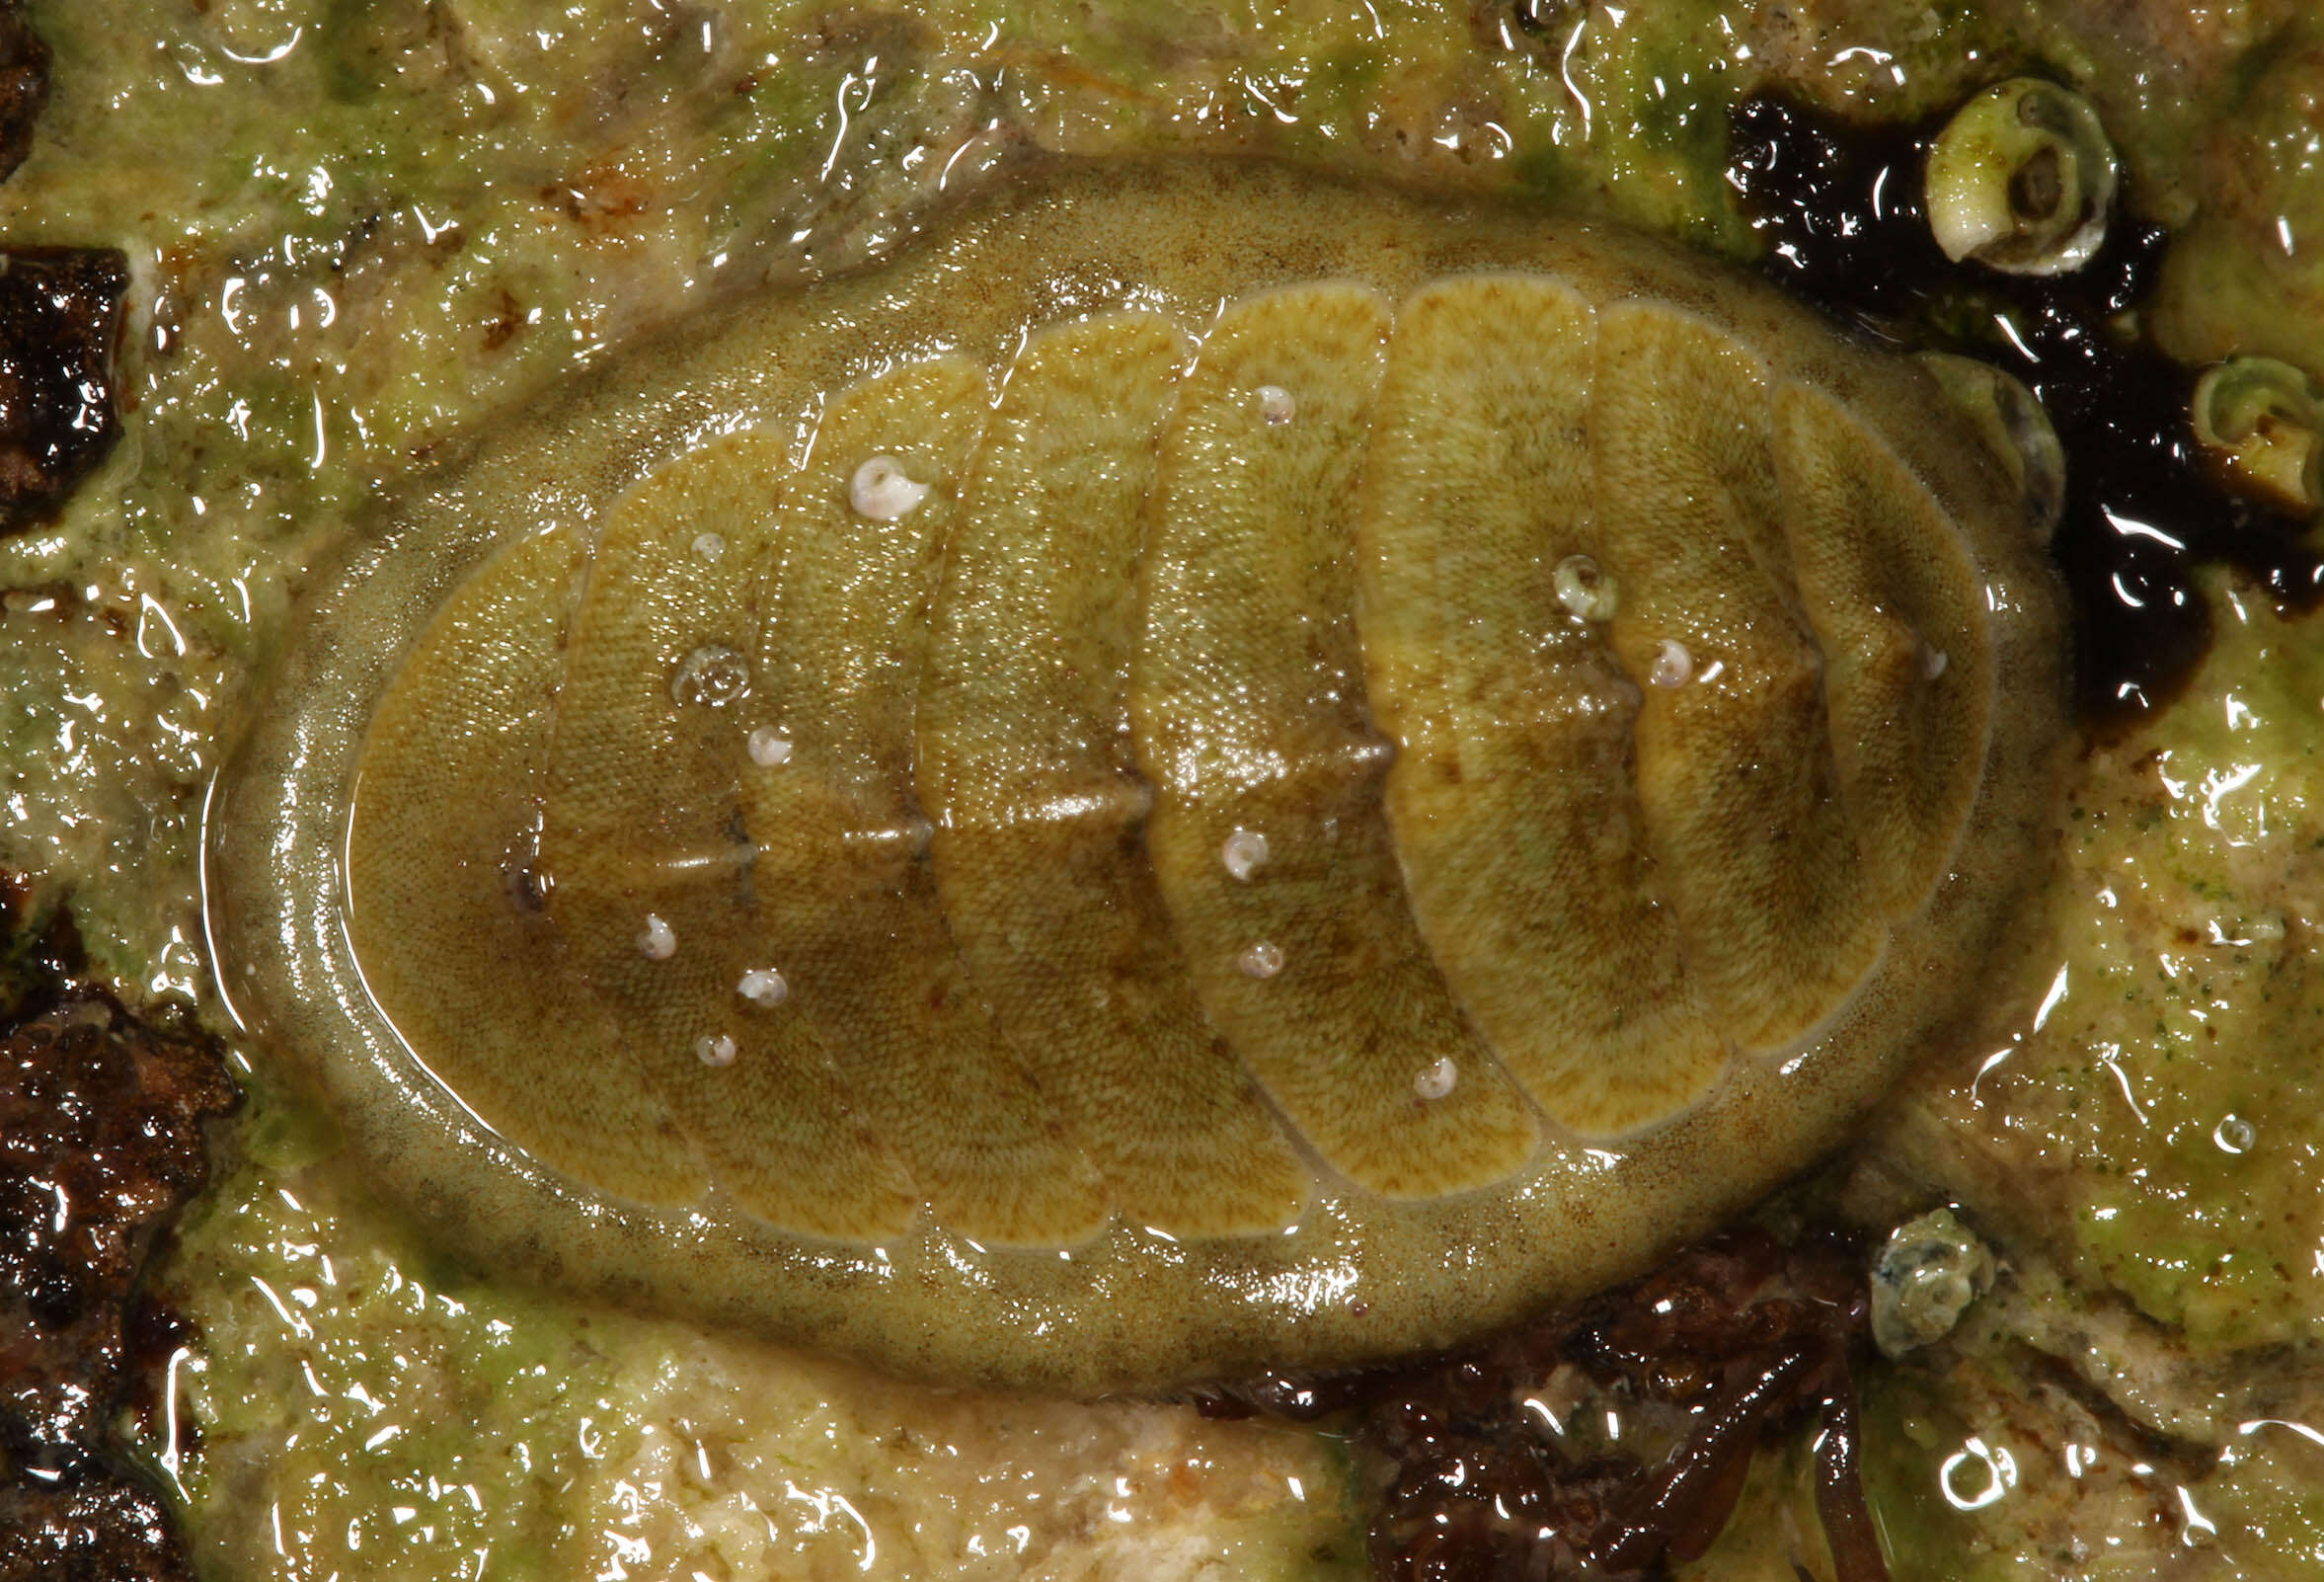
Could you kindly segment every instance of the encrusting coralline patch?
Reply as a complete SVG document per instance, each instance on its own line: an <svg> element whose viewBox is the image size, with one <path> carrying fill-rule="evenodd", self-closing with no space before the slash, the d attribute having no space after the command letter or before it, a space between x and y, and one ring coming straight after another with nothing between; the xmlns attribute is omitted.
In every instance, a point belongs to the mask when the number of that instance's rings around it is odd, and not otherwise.
<svg viewBox="0 0 2324 1582"><path fill-rule="evenodd" d="M0 1582L180 1582L191 1575L162 1500L114 1444L112 1426L118 1412L157 1386L150 1374L177 1337L173 1319L138 1303L133 1284L163 1232L207 1176L201 1125L234 1105L237 1094L212 1042L141 1023L107 992L74 981L79 949L68 918L58 916L11 973L0 1035ZM24 886L11 882L6 899L21 903Z"/></svg>

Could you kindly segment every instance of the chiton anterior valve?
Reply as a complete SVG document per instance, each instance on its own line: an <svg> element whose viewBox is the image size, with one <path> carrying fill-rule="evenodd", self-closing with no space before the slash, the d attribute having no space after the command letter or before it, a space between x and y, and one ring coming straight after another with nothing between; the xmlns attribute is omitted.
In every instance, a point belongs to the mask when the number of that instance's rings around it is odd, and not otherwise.
<svg viewBox="0 0 2324 1582"><path fill-rule="evenodd" d="M2006 471L1911 362L1863 348L1762 286L1649 242L1495 206L1447 206L1257 165L1131 163L1036 170L877 269L775 293L657 341L504 428L360 541L315 596L214 814L213 909L225 984L255 1035L314 1077L381 1181L475 1261L942 1378L1089 1391L1358 1361L1443 1344L1624 1277L1820 1156L1913 1054L1960 1024L2045 827L2062 690L2058 597Z"/></svg>

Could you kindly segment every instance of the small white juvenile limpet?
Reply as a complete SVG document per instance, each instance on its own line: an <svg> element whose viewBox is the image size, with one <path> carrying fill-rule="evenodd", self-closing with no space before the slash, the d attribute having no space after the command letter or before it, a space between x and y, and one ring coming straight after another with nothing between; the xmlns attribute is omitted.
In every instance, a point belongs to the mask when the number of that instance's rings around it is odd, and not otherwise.
<svg viewBox="0 0 2324 1582"><path fill-rule="evenodd" d="M733 1064L736 1056L736 1045L731 1036L724 1034L700 1036L694 1043L694 1053L706 1067L723 1068Z"/></svg>
<svg viewBox="0 0 2324 1582"><path fill-rule="evenodd" d="M1458 1068L1456 1062L1449 1056L1444 1056L1415 1075L1413 1085L1416 1096L1425 1101L1433 1101L1447 1097L1457 1084Z"/></svg>
<svg viewBox="0 0 2324 1582"><path fill-rule="evenodd" d="M1283 969L1285 958L1282 949L1272 941L1260 941L1247 948L1238 959L1238 967L1248 977L1263 981L1277 976Z"/></svg>
<svg viewBox="0 0 2324 1582"><path fill-rule="evenodd" d="M750 732L746 741L747 751L753 762L761 767L775 767L786 763L792 755L793 746L789 738L773 727L759 727Z"/></svg>
<svg viewBox="0 0 2324 1582"><path fill-rule="evenodd" d="M1269 384L1260 386L1257 392L1262 419L1270 426L1283 426L1292 422L1296 414L1296 403L1289 391L1278 385Z"/></svg>
<svg viewBox="0 0 2324 1582"><path fill-rule="evenodd" d="M1256 870L1265 864L1269 857L1269 846L1265 834L1259 831L1237 829L1227 837L1221 848L1222 864L1231 877L1239 881L1248 881Z"/></svg>
<svg viewBox="0 0 2324 1582"><path fill-rule="evenodd" d="M1658 687L1672 688L1684 685L1692 678L1694 672L1692 656L1683 644L1670 638L1660 642L1649 672L1649 681Z"/></svg>
<svg viewBox="0 0 2324 1582"><path fill-rule="evenodd" d="M736 993L762 1008L771 1008L783 1002L788 995L788 984L780 973L772 969L751 969L742 975L736 986Z"/></svg>
<svg viewBox="0 0 2324 1582"><path fill-rule="evenodd" d="M644 925L636 940L637 948L648 960L664 961L674 956L677 948L677 937L671 925L658 914L649 912L646 917Z"/></svg>
<svg viewBox="0 0 2324 1582"><path fill-rule="evenodd" d="M854 472L850 485L850 505L857 514L878 520L896 520L917 508L930 493L930 485L911 480L895 457L883 454L866 459Z"/></svg>
<svg viewBox="0 0 2324 1582"><path fill-rule="evenodd" d="M673 701L682 706L697 705L721 709L748 694L750 681L748 662L739 652L720 644L707 644L693 650L683 659L672 677L669 690Z"/></svg>

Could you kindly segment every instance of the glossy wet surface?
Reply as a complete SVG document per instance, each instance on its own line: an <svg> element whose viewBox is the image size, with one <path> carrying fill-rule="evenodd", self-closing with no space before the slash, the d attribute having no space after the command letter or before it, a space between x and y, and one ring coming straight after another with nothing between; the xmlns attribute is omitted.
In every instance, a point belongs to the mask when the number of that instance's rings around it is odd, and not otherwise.
<svg viewBox="0 0 2324 1582"><path fill-rule="evenodd" d="M713 46L639 8L438 7L468 26L449 40L392 7L340 31L294 0L184 6L63 0L31 9L62 59L45 149L0 196L12 239L126 247L142 271L124 372L141 448L90 482L62 522L6 550L10 852L77 885L102 972L139 995L194 996L206 974L193 893L193 832L219 721L316 523L489 411L528 394L701 288L694 264L728 252L754 270L846 231L850 203L980 166L970 131L1085 150L1168 140L1386 167L1435 183L1523 184L1736 248L1747 234L1724 205L1726 101L1767 72L1850 113L1919 120L2031 59L2073 62L2175 238L2151 321L2179 355L2198 361L2253 345L2315 366L2314 44L2297 6L2111 5L1951 13L1874 3L1724 13L1707 6L1277 13L1165 40L1099 9L1071 21L944 4L795 29L785 7L728 7ZM2006 1339L1954 1364L1894 1371L1872 1402L1877 1500L1903 1554L1949 1554L1976 1572L2112 1552L2214 1575L2304 1575L2316 1553L2301 1502L2323 1480L2285 1355L2245 1369L2228 1319L2261 1312L2281 1339L2313 1310L2308 1222L2263 1220L2237 1206L2296 1183L2308 1139L2274 1083L2297 1077L2301 895L2293 872L2306 811L2307 641L2295 626L2225 651L2238 668L2092 770L2106 833L2076 844L2091 878L2057 927L2077 966L2013 1085L1960 1081L1969 1116L1935 1104L1943 1139L1974 1119L2002 1159L1979 1203L2025 1209L2021 1253L2070 1229L2097 1238L2066 1289L2028 1292L2055 1372L2027 1367ZM435 1474L494 1435L544 1464L600 1396L519 1414L514 1391L478 1390L470 1439L366 1452L360 1401L430 1402L443 1379L501 1380L491 1354L426 1351L455 1320L433 1300L397 1347L370 1306L334 1332L360 1336L313 1393L293 1365L307 1341L249 1282L288 1292L397 1240L375 1218L220 1219L188 1293L219 1325L214 1384L179 1384L208 1438L185 1462L204 1550L226 1575L442 1576L476 1561L442 1513L470 1497ZM685 1490L609 1459L610 1479L532 1483L486 1549L516 1574L689 1574ZM944 1526L963 1486L938 1457L888 1482L875 1465L754 1485L782 1531L828 1518L833 1570L852 1575L863 1549L836 1495L868 1513L885 1557L922 1575L972 1569L1020 1540ZM1150 1576L1157 1560L1093 1539L1201 1529L1202 1507L1127 1504L1009 1570ZM1722 1573L1790 1579L1797 1502L1763 1462ZM238 1171L222 1202L312 1201L317 1143ZM829 1445L878 1445L928 1406L894 1389L830 1427ZM2263 1409L2205 1430L2184 1406L2274 1380ZM1008 1464L1029 1490L1066 1487L1074 1458L1034 1450ZM2127 1022L2152 984L2213 1019ZM791 1415L754 1388L722 1398L722 1418ZM568 1334L571 1313L494 1313L520 1333ZM675 1341L636 1338L683 1380L705 1361ZM1916 1191L1982 1180L1946 1149ZM2154 1236L2192 1202L2206 1230L2200 1247ZM1245 1571L1320 1567L1290 1539ZM603 1534L585 1561L522 1534ZM259 1305L246 1334L224 1321L228 1286ZM2190 1313L2209 1372L2172 1359ZM2094 1321L2125 1289L2153 1319ZM341 1436L295 1433L311 1410L345 1413ZM2164 1416L2113 1417L2115 1400L2175 1402ZM640 1385L615 1406L652 1413L673 1399ZM740 1371L761 1384L799 1366L761 1355ZM2038 1006L2062 960L2028 962ZM1306 1509L1281 1485L1254 1519ZM287 1124L270 1097L257 1136Z"/></svg>

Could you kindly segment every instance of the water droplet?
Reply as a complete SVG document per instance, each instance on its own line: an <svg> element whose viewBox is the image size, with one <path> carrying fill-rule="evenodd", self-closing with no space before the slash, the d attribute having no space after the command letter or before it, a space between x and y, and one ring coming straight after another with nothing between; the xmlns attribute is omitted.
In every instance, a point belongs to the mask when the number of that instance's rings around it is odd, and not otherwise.
<svg viewBox="0 0 2324 1582"><path fill-rule="evenodd" d="M1415 1093L1425 1102L1446 1098L1456 1085L1458 1077L1457 1063L1447 1055L1422 1070L1415 1076L1413 1084Z"/></svg>
<svg viewBox="0 0 2324 1582"><path fill-rule="evenodd" d="M1577 618L1588 621L1604 621L1612 618L1617 606L1616 589L1613 581L1592 558L1584 554L1565 557L1554 570L1554 590L1561 603Z"/></svg>
<svg viewBox="0 0 2324 1582"><path fill-rule="evenodd" d="M1296 403L1290 392L1279 386L1270 384L1261 386L1257 392L1261 414L1266 425L1278 427L1289 424L1296 417Z"/></svg>
<svg viewBox="0 0 2324 1582"><path fill-rule="evenodd" d="M913 481L893 456L876 455L863 462L853 475L850 485L850 504L857 514L878 520L895 520L917 508L930 493L930 485Z"/></svg>
<svg viewBox="0 0 2324 1582"><path fill-rule="evenodd" d="M737 651L719 645L705 645L686 655L673 676L669 692L680 706L697 703L721 708L745 696L749 688L748 664Z"/></svg>
<svg viewBox="0 0 2324 1582"><path fill-rule="evenodd" d="M788 997L788 984L778 971L770 969L754 969L744 973L738 982L736 990L742 997L763 1008L771 1008L780 1004Z"/></svg>
<svg viewBox="0 0 2324 1582"><path fill-rule="evenodd" d="M1256 870L1268 861L1269 846L1265 835L1258 831L1238 829L1227 837L1222 846L1221 859L1229 875L1239 881L1248 881Z"/></svg>
<svg viewBox="0 0 2324 1582"><path fill-rule="evenodd" d="M747 751L753 762L762 767L775 767L786 763L792 755L793 746L789 738L773 727L760 727L750 732L747 741Z"/></svg>
<svg viewBox="0 0 2324 1582"><path fill-rule="evenodd" d="M733 1064L736 1056L736 1044L731 1036L724 1034L702 1036L694 1042L694 1053L706 1067L723 1068Z"/></svg>
<svg viewBox="0 0 2324 1582"><path fill-rule="evenodd" d="M706 532L698 535L692 542L693 551L705 561L715 562L721 559L727 546L723 536L715 532Z"/></svg>
<svg viewBox="0 0 2324 1582"><path fill-rule="evenodd" d="M2230 1112L2220 1120L2214 1129L2212 1139L2216 1147L2226 1153L2239 1155L2249 1151L2256 1141L2256 1130L2251 1122Z"/></svg>
<svg viewBox="0 0 2324 1582"><path fill-rule="evenodd" d="M2018 1483L2019 1471L2015 1458L2006 1447L1988 1446L1981 1438L1974 1436L1967 1439L1962 1450L1950 1455L1939 1466L1940 1493L1957 1511L1970 1512L1989 1507L2008 1496Z"/></svg>
<svg viewBox="0 0 2324 1582"><path fill-rule="evenodd" d="M540 869L531 860L513 860L504 865L503 874L508 896L519 910L528 913L539 913L545 910L548 898L554 887L554 877Z"/></svg>
<svg viewBox="0 0 2324 1582"><path fill-rule="evenodd" d="M650 913L646 917L644 927L636 939L637 948L648 960L664 961L674 956L677 948L677 936L669 923L658 914Z"/></svg>
<svg viewBox="0 0 2324 1582"><path fill-rule="evenodd" d="M1649 674L1649 680L1654 685L1666 688L1682 686L1693 677L1694 671L1692 657L1687 649L1678 641L1666 639L1659 644Z"/></svg>
<svg viewBox="0 0 2324 1582"><path fill-rule="evenodd" d="M1285 961L1284 954L1280 947L1270 941L1262 941L1249 946L1238 959L1238 966L1245 975L1256 980L1272 979L1281 971Z"/></svg>

